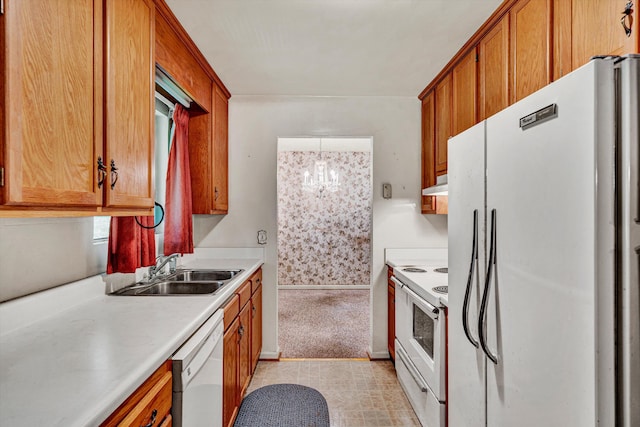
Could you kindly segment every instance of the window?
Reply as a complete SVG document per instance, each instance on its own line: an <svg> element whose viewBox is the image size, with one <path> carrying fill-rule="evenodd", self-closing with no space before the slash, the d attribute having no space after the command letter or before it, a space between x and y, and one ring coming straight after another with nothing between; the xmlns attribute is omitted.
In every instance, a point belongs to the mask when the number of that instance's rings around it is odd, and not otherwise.
<svg viewBox="0 0 640 427"><path fill-rule="evenodd" d="M108 239L109 235L110 221L110 216L100 216L98 217L94 217L93 236L93 241L99 241Z"/></svg>

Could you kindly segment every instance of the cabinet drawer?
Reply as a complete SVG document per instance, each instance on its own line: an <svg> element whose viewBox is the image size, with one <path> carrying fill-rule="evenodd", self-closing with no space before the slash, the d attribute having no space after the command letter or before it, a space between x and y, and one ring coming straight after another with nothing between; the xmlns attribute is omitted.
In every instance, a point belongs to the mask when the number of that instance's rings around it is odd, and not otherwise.
<svg viewBox="0 0 640 427"><path fill-rule="evenodd" d="M138 403L129 413L122 422L117 425L120 427L136 427L156 424L163 420L169 413L171 408L172 394L172 376L171 372L166 372L158 382L153 387Z"/></svg>
<svg viewBox="0 0 640 427"><path fill-rule="evenodd" d="M224 305L224 328L226 331L233 322L239 313L240 309L239 300L239 296L234 294L232 298Z"/></svg>
<svg viewBox="0 0 640 427"><path fill-rule="evenodd" d="M101 427L126 426L132 426L137 427L146 425L150 422L153 411L156 410L156 421L154 425L157 425L169 414L172 401L172 373L171 362L167 361L157 370L115 411L110 415L108 419L101 424Z"/></svg>
<svg viewBox="0 0 640 427"><path fill-rule="evenodd" d="M251 281L251 294L255 293L262 283L262 270L260 269L252 276Z"/></svg>
<svg viewBox="0 0 640 427"><path fill-rule="evenodd" d="M240 299L240 309L245 306L246 303L250 300L251 294L251 282L252 281L248 280L238 289L237 293Z"/></svg>

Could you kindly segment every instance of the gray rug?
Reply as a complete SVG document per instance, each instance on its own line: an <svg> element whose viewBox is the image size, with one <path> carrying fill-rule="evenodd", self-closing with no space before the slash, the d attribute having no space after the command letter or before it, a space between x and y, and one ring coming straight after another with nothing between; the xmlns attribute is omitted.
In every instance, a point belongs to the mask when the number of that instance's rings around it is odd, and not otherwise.
<svg viewBox="0 0 640 427"><path fill-rule="evenodd" d="M330 427L329 414L327 402L320 392L312 388L295 384L276 384L262 387L250 393L243 400L233 427Z"/></svg>
<svg viewBox="0 0 640 427"><path fill-rule="evenodd" d="M282 358L367 358L369 332L370 290L315 290L279 289L279 345Z"/></svg>

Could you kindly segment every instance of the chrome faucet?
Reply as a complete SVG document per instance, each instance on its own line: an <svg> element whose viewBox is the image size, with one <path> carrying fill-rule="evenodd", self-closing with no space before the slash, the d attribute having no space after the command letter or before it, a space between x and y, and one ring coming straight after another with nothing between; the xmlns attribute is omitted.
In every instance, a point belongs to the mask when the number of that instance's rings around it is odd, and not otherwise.
<svg viewBox="0 0 640 427"><path fill-rule="evenodd" d="M181 254L175 253L168 256L159 256L156 261L156 265L149 267L149 280L151 280L158 275L166 264L169 263L169 273L173 273L176 271L176 267L177 259Z"/></svg>

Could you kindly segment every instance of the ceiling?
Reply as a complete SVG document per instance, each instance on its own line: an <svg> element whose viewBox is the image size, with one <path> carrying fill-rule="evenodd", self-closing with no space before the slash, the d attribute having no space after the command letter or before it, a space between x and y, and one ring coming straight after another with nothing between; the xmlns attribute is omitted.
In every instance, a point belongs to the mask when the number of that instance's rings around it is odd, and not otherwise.
<svg viewBox="0 0 640 427"><path fill-rule="evenodd" d="M233 95L369 96L417 96L468 39L500 4L502 0L165 0Z"/></svg>

